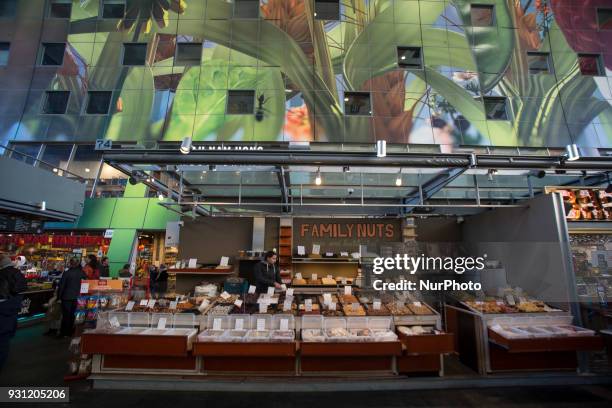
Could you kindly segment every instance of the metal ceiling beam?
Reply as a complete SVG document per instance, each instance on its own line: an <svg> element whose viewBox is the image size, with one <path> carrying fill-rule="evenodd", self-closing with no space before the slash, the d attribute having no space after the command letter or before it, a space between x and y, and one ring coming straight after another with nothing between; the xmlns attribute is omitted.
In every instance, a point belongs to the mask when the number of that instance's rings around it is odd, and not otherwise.
<svg viewBox="0 0 612 408"><path fill-rule="evenodd" d="M457 178L466 171L468 170L468 166L464 168L453 168L443 172L435 176L426 182L420 185L418 189L411 192L408 197L403 199L402 202L404 205L403 209L405 213L411 212L415 207L406 207L406 205L414 205L418 204L422 205L448 184Z"/></svg>
<svg viewBox="0 0 612 408"><path fill-rule="evenodd" d="M288 189L289 181L288 176L283 166L277 166L278 172L277 170L277 175L280 189L282 202L283 204L282 211L289 213L292 207L288 206L289 200L289 193Z"/></svg>
<svg viewBox="0 0 612 408"><path fill-rule="evenodd" d="M244 151L231 153L214 151L197 151L187 155L181 154L177 151L166 151L136 150L128 152L111 152L105 154L105 160L121 164L136 164L179 165L208 163L209 164L256 165L312 165L316 166L331 165L343 166L348 163L353 166L394 167L451 168L464 168L469 166L473 168L522 169L555 169L578 170L612 170L612 160L608 157L588 157L573 161L565 161L562 157L546 156L516 156L500 155L452 154L438 153L434 154L416 153L390 153L385 157L379 158L370 153L319 152L289 151L283 150L259 152Z"/></svg>

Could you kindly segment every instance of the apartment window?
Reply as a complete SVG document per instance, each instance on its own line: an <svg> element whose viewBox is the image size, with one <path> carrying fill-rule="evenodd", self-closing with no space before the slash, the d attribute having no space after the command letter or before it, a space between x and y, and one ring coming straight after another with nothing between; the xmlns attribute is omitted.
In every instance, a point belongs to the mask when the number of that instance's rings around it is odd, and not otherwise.
<svg viewBox="0 0 612 408"><path fill-rule="evenodd" d="M10 158L21 161L31 165L35 164L37 158L41 148L41 144L17 143L19 144L12 144L10 147L14 150L11 154Z"/></svg>
<svg viewBox="0 0 612 408"><path fill-rule="evenodd" d="M93 115L104 115L108 114L111 101L112 97L112 91L88 91L88 99L86 109L86 114Z"/></svg>
<svg viewBox="0 0 612 408"><path fill-rule="evenodd" d="M103 0L102 9L102 18L115 19L123 18L125 14L125 0Z"/></svg>
<svg viewBox="0 0 612 408"><path fill-rule="evenodd" d="M93 145L78 145L74 157L70 162L68 169L70 172L87 179L95 178L100 166L101 152L95 150Z"/></svg>
<svg viewBox="0 0 612 408"><path fill-rule="evenodd" d="M146 60L147 48L147 43L125 43L124 46L123 61L123 65L130 66L140 66L145 65Z"/></svg>
<svg viewBox="0 0 612 408"><path fill-rule="evenodd" d="M340 5L338 0L315 0L315 10L314 15L315 19L324 20L340 20Z"/></svg>
<svg viewBox="0 0 612 408"><path fill-rule="evenodd" d="M73 148L73 144L47 144L44 148L41 159L45 164L42 166L46 167L50 166L49 170L55 169L53 171L62 175L61 170L66 170L68 166L68 162Z"/></svg>
<svg viewBox="0 0 612 408"><path fill-rule="evenodd" d="M8 63L10 52L10 43L6 42L0 42L0 66L4 66L8 65Z"/></svg>
<svg viewBox="0 0 612 408"><path fill-rule="evenodd" d="M587 76L604 76L604 71L601 56L597 54L578 54L578 61L580 70L582 75Z"/></svg>
<svg viewBox="0 0 612 408"><path fill-rule="evenodd" d="M69 19L71 16L72 0L50 0L49 5L48 12L48 16L52 18Z"/></svg>
<svg viewBox="0 0 612 408"><path fill-rule="evenodd" d="M227 114L253 114L254 112L255 90L228 90L227 104L226 111Z"/></svg>
<svg viewBox="0 0 612 408"><path fill-rule="evenodd" d="M1 1L0 2L0 18L12 18L16 16L16 8L17 0L3 0Z"/></svg>
<svg viewBox="0 0 612 408"><path fill-rule="evenodd" d="M65 43L42 43L42 50L41 65L52 66L60 66L63 64L63 60L65 51Z"/></svg>
<svg viewBox="0 0 612 408"><path fill-rule="evenodd" d="M199 65L201 61L202 51L202 43L178 43L177 46L175 65Z"/></svg>
<svg viewBox="0 0 612 408"><path fill-rule="evenodd" d="M527 52L527 58L529 73L534 75L537 74L546 74L550 73L550 66L549 62L550 58L549 53L533 52Z"/></svg>
<svg viewBox="0 0 612 408"><path fill-rule="evenodd" d="M345 92L344 97L344 109L345 115L371 115L371 105L370 94L366 92Z"/></svg>
<svg viewBox="0 0 612 408"><path fill-rule="evenodd" d="M494 6L487 4L472 4L470 10L471 25L475 27L484 27L493 26L495 22Z"/></svg>
<svg viewBox="0 0 612 408"><path fill-rule="evenodd" d="M398 59L398 65L403 68L422 69L422 55L420 47L397 47Z"/></svg>
<svg viewBox="0 0 612 408"><path fill-rule="evenodd" d="M64 114L67 108L70 92L68 91L47 91L44 100L42 108L42 113L47 114Z"/></svg>
<svg viewBox="0 0 612 408"><path fill-rule="evenodd" d="M507 107L507 99L504 97L484 97L484 103L486 118L489 120L508 120Z"/></svg>
<svg viewBox="0 0 612 408"><path fill-rule="evenodd" d="M601 30L612 30L612 8L599 8L601 9L597 9L597 16L598 28Z"/></svg>
<svg viewBox="0 0 612 408"><path fill-rule="evenodd" d="M235 0L233 10L233 18L259 18L259 9L260 7L259 0Z"/></svg>

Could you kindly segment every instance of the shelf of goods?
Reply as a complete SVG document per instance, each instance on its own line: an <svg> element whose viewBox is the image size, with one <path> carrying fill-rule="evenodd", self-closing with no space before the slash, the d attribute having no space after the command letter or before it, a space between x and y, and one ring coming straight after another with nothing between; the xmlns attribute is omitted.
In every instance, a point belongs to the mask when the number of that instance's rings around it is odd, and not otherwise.
<svg viewBox="0 0 612 408"><path fill-rule="evenodd" d="M211 275L229 275L234 273L234 268L230 266L228 267L220 267L198 268L172 268L168 269L168 273L175 274Z"/></svg>
<svg viewBox="0 0 612 408"><path fill-rule="evenodd" d="M100 315L95 329L84 331L81 336L81 353L94 355L94 361L92 365L92 373L130 372L196 372L198 367L196 359L191 352L197 333L198 320L194 314L168 313L125 312L109 312L104 315Z"/></svg>
<svg viewBox="0 0 612 408"><path fill-rule="evenodd" d="M279 231L279 266L282 271L286 271L290 272L292 268L292 258L291 254L292 242L292 225L281 225Z"/></svg>
<svg viewBox="0 0 612 408"><path fill-rule="evenodd" d="M494 301L471 301L459 302L456 306L445 305L446 319L448 331L454 333L460 358L463 363L482 374L503 371L528 370L557 370L562 369L573 370L577 368L577 351L598 350L603 349L603 340L595 332L572 325L572 316L567 312L549 307L542 302L533 300L525 300L517 305L510 306L500 299Z"/></svg>
<svg viewBox="0 0 612 408"><path fill-rule="evenodd" d="M347 285L356 285L359 272L359 262L355 260L346 258L293 258L293 278L291 284L297 293L310 293L314 294L323 292L335 291L340 287Z"/></svg>

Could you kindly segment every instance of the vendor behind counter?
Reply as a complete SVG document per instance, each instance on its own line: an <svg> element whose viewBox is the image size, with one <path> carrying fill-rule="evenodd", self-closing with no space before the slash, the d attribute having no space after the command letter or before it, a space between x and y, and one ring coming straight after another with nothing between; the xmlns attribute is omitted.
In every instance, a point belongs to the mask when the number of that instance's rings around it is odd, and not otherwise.
<svg viewBox="0 0 612 408"><path fill-rule="evenodd" d="M282 282L280 274L280 270L277 264L277 254L269 250L265 255L263 260L255 265L254 271L255 285L258 293L263 293L267 292L268 287L274 287L280 290Z"/></svg>

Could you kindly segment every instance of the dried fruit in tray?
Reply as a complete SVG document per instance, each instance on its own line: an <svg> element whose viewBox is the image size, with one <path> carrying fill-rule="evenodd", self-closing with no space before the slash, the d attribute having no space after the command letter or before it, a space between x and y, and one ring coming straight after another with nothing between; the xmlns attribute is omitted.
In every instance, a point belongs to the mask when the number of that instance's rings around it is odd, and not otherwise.
<svg viewBox="0 0 612 408"><path fill-rule="evenodd" d="M322 284L324 285L328 285L335 286L336 284L336 280L332 278L329 278L325 277L321 279Z"/></svg>
<svg viewBox="0 0 612 408"><path fill-rule="evenodd" d="M407 307L404 305L399 305L396 303L388 303L390 304L386 304L386 306L392 315L397 316L402 316L411 315L413 314L411 310Z"/></svg>
<svg viewBox="0 0 612 408"><path fill-rule="evenodd" d="M366 314L365 310L364 310L363 306L358 303L346 304L347 303L343 304L343 311L346 316L365 316ZM353 305L357 305L356 309L355 307L354 309Z"/></svg>
<svg viewBox="0 0 612 408"><path fill-rule="evenodd" d="M545 312L545 305L543 302L537 301L528 301L524 302L520 302L517 307L520 312L530 313L534 313Z"/></svg>
<svg viewBox="0 0 612 408"><path fill-rule="evenodd" d="M387 307L383 304L381 304L379 309L374 309L373 304L366 304L365 306L367 315L370 316L389 316L391 313Z"/></svg>
<svg viewBox="0 0 612 408"><path fill-rule="evenodd" d="M302 278L294 278L292 281L292 285L295 285L302 286L307 284L306 280Z"/></svg>
<svg viewBox="0 0 612 408"><path fill-rule="evenodd" d="M339 297L342 304L343 303L359 303L359 302L356 296L343 294Z"/></svg>
<svg viewBox="0 0 612 408"><path fill-rule="evenodd" d="M418 304L410 303L412 304L408 304L408 307L414 315L432 315L433 313L428 307L422 304L420 305L416 305Z"/></svg>

